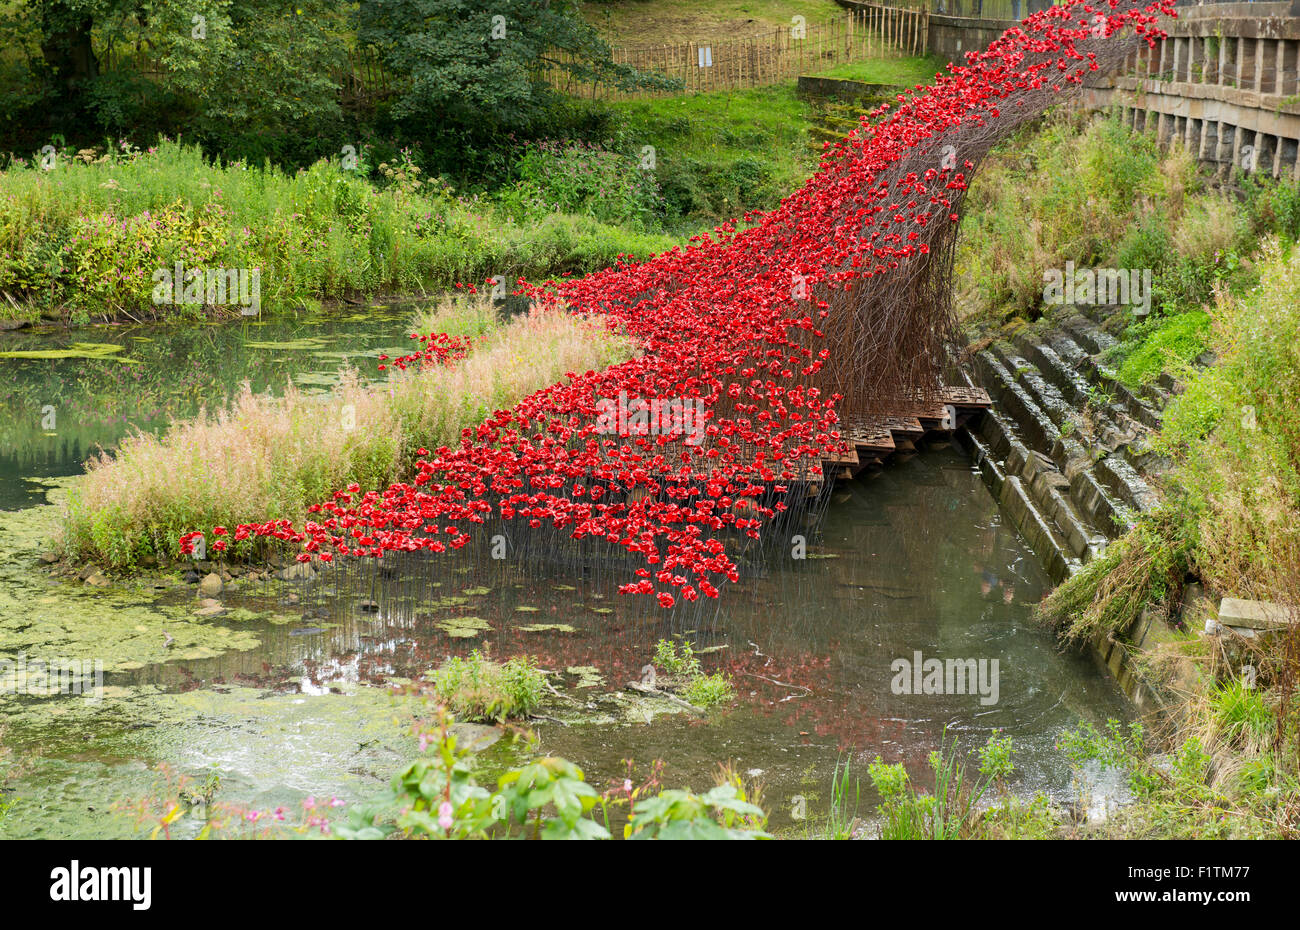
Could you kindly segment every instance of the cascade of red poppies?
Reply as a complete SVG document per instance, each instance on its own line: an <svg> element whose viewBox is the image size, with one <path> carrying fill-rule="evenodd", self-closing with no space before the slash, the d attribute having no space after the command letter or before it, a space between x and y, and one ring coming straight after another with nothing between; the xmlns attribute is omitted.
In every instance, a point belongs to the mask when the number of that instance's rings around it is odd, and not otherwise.
<svg viewBox="0 0 1300 930"><path fill-rule="evenodd" d="M560 532L576 542L601 538L644 560L621 592L654 595L662 606L716 596L723 579L738 580L726 538L755 538L821 477L821 459L842 445L842 422L937 390L952 331L950 278L960 206L971 174L993 145L1079 87L1088 75L1117 67L1140 42L1155 43L1159 16L1174 16L1173 0L1149 3L1075 1L1034 15L959 66L864 117L862 127L824 152L817 174L770 213L754 213L645 262L625 261L579 280L518 285L538 306L596 317L643 344L643 355L603 371L579 372L464 431L459 446L421 455L413 481L362 494L354 484L318 506L301 529L284 520L238 526L234 540L268 537L304 545L299 560L461 549L475 526L497 518ZM698 433L681 421L665 429L610 428L606 412L629 399L703 411ZM441 360L466 348L435 338L424 352ZM188 553L198 533L180 541Z"/></svg>

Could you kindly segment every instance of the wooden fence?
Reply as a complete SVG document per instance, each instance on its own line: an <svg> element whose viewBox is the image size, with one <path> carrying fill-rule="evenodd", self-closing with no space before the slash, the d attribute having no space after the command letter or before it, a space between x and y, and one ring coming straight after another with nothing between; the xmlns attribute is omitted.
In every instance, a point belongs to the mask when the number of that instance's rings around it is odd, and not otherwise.
<svg viewBox="0 0 1300 930"><path fill-rule="evenodd" d="M680 81L683 90L646 90L622 91L607 84L580 83L561 67L553 66L545 73L546 81L556 88L575 95L598 97L643 97L697 91L732 90L792 81L799 75L826 70L835 66L870 59L927 54L928 13L925 9L865 4L823 24L785 27L751 37L715 42L693 42L642 47L613 47L612 58L615 63L628 65L642 72L655 73Z"/></svg>

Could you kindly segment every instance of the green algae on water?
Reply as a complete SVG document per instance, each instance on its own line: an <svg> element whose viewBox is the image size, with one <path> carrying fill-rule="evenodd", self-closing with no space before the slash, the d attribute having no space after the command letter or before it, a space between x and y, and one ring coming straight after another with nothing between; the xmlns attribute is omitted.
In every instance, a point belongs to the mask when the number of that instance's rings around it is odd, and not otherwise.
<svg viewBox="0 0 1300 930"><path fill-rule="evenodd" d="M107 360L130 364L139 364L139 360L126 357L115 357L123 350L122 346L109 343L73 343L66 349L32 350L16 350L0 352L0 358L23 359L64 359Z"/></svg>
<svg viewBox="0 0 1300 930"><path fill-rule="evenodd" d="M490 623L480 617L463 617L442 619L435 621L435 625L449 636L455 638L471 638L479 635L491 629Z"/></svg>

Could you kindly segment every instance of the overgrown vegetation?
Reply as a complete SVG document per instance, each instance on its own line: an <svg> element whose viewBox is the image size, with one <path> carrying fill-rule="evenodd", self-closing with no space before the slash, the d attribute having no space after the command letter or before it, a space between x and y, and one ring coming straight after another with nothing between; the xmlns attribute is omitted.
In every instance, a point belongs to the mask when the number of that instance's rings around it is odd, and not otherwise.
<svg viewBox="0 0 1300 930"><path fill-rule="evenodd" d="M475 649L467 658L453 656L431 674L434 694L439 702L451 710L458 718L473 722L503 722L507 719L527 717L539 705L544 687L544 673L537 669L535 659L527 656L515 656L503 663L494 662Z"/></svg>
<svg viewBox="0 0 1300 930"><path fill-rule="evenodd" d="M1102 731L1088 723L1063 734L1057 744L1076 765L1091 762L1123 772L1135 799L1110 815L1098 830L1105 835L1132 837L1202 839L1293 838L1300 836L1300 790L1294 760L1294 731L1282 745L1272 741L1274 718L1267 693L1230 681L1196 702L1191 726L1174 742L1154 739L1140 722L1123 726L1112 719Z"/></svg>
<svg viewBox="0 0 1300 930"><path fill-rule="evenodd" d="M216 269L259 269L262 307L272 310L356 294L423 292L501 274L506 280L594 270L612 264L619 254L645 255L668 248L675 240L603 222L593 216L556 212L554 205L522 224L501 207L455 196L439 181L426 182L414 164L372 164L362 150L355 171L325 160L296 175L245 163L209 164L196 147L165 142L147 153L128 146L114 152L57 155L47 170L38 163L16 163L0 173L0 289L29 319L44 313L84 321L94 315L153 317L238 316L245 308L231 298L218 305L201 285L191 301L159 294L159 271L170 273L178 261L186 274Z"/></svg>
<svg viewBox="0 0 1300 930"><path fill-rule="evenodd" d="M1172 316L1158 315L1133 325L1124 333L1124 339L1106 358L1108 364L1118 364L1116 375L1120 382L1132 389L1155 381L1161 374L1171 370L1180 370L1188 366L1207 350L1210 327L1210 316L1202 310L1191 310Z"/></svg>
<svg viewBox="0 0 1300 930"><path fill-rule="evenodd" d="M971 775L958 754L956 737L949 743L945 731L939 749L929 753L929 764L934 780L933 792L917 791L902 763L885 764L878 755L867 771L881 799L878 806L880 838L890 840L1009 838L1047 838L1055 833L1059 822L1045 795L1039 794L1026 801L1010 793L1006 782L1014 771L1013 757L1015 749L1012 739L994 731L977 751L978 763L977 774ZM990 803L984 803L992 788L994 795Z"/></svg>
<svg viewBox="0 0 1300 930"><path fill-rule="evenodd" d="M1073 262L1076 267L1150 269L1153 281L1153 310L1168 315L1199 309L1212 300L1215 288L1246 289L1256 278L1251 256L1261 236L1271 233L1294 240L1300 236L1300 196L1294 187L1253 175L1242 182L1246 194L1241 199L1211 186L1191 155L1177 142L1162 153L1152 134L1136 133L1119 122L1118 116L1094 118L1066 114L1048 118L1044 125L1029 127L996 150L979 169L965 203L957 267L966 312L1034 318L1041 312L1045 271Z"/></svg>
<svg viewBox="0 0 1300 930"><path fill-rule="evenodd" d="M1300 435L1293 413L1300 392L1300 248L1273 239L1258 257L1259 284L1240 295L1221 290L1209 312L1207 342L1218 361L1197 369L1175 349L1142 363L1175 373L1185 388L1169 402L1154 449L1173 465L1163 477L1164 505L1046 599L1042 613L1074 641L1105 633L1123 640L1136 618L1146 609L1168 619L1180 605L1179 588L1185 575L1195 576L1216 595L1273 600L1295 623L1300 614ZM1294 836L1300 831L1300 722L1293 698L1300 671L1300 635L1295 628L1248 641L1229 633L1203 637L1199 649L1145 659L1157 673L1162 662L1192 663L1209 690L1187 694L1170 732L1153 741L1138 730L1081 733L1066 743L1071 752L1128 770L1138 802L1108 829L1124 835L1201 837Z"/></svg>
<svg viewBox="0 0 1300 930"><path fill-rule="evenodd" d="M662 638L657 644L652 665L665 673L667 685L678 691L687 702L697 707L705 708L731 701L735 695L734 686L725 672L705 673L691 643L684 641L679 643Z"/></svg>
<svg viewBox="0 0 1300 930"><path fill-rule="evenodd" d="M281 398L244 392L228 411L206 412L191 421L174 423L161 438L139 432L122 442L114 454L102 453L89 461L86 474L68 496L62 547L68 555L126 569L150 556L165 559L177 557L179 536L200 527L282 519L301 522L309 508L343 487L384 488L405 474L421 451L455 443L463 430L571 373L603 368L630 359L636 347L597 324L558 312L516 319L480 336L468 357L456 363L390 371L386 386L364 384L354 371L344 370L339 388L327 395L306 395L290 384ZM486 310L449 302L437 313L416 320L428 332L483 326ZM244 542L232 542L227 557L253 555Z"/></svg>
<svg viewBox="0 0 1300 930"><path fill-rule="evenodd" d="M1213 307L1210 345L1219 360L1212 366L1198 369L1172 351L1162 354L1161 370L1173 369L1185 387L1167 406L1155 449L1174 464L1163 480L1166 504L1109 548L1106 554L1054 591L1043 606L1043 614L1074 640L1102 633L1121 634L1146 607L1173 608L1182 576L1190 571L1221 595L1273 599L1286 597L1300 562L1300 432L1291 413L1300 396L1300 249L1274 241L1260 257L1260 283L1240 297L1223 291Z"/></svg>

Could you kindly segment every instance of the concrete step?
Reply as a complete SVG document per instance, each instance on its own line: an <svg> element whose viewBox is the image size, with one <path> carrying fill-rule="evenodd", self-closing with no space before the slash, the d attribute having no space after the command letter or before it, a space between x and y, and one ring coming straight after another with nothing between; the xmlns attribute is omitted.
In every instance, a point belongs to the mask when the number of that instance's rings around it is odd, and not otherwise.
<svg viewBox="0 0 1300 930"><path fill-rule="evenodd" d="M1132 512L1115 499L1097 478L1093 468L1078 471L1071 479L1070 489L1071 499L1089 524L1096 527L1109 537L1114 538L1128 531L1133 526Z"/></svg>
<svg viewBox="0 0 1300 930"><path fill-rule="evenodd" d="M1062 330L1053 330L1046 339L1060 359L1077 371L1080 371L1080 367L1089 357L1088 353L1072 338Z"/></svg>
<svg viewBox="0 0 1300 930"><path fill-rule="evenodd" d="M1005 475L999 494L999 501L1015 526L1036 554L1054 583L1060 583L1073 574L1082 566L1081 561L1070 554L1067 540L1055 529L1034 504L1028 491L1020 478L1013 475Z"/></svg>
<svg viewBox="0 0 1300 930"><path fill-rule="evenodd" d="M1002 407L1017 427L1016 433L1031 447L1046 454L1050 452L1060 433L1059 429L1015 379L1002 362L990 350L986 349L976 355L975 362L981 381L989 391L991 399Z"/></svg>
<svg viewBox="0 0 1300 930"><path fill-rule="evenodd" d="M1019 477L1025 490L1034 506L1063 540L1070 555L1085 562L1104 549L1106 542L1105 534L1092 526L1081 514L1070 498L1070 480L1049 457L1027 450L1017 442L1003 465L1004 474Z"/></svg>
<svg viewBox="0 0 1300 930"><path fill-rule="evenodd" d="M1084 460L1090 462L1099 455L1119 449L1137 435L1125 409L1117 404L1090 406L1088 416L1093 433L1103 443L1103 450L1092 454L1075 436L1077 430L1083 426L1083 407L1089 398L1080 403L1067 401L1061 391L1041 376L1039 368L1007 346L995 343L989 348L1005 362L1008 369L1018 372L1016 380L1057 428L1057 435L1050 448L1039 450L1048 452L1063 471L1071 471L1075 463ZM1071 393L1084 393L1083 384L1077 384ZM1050 347L1042 346L1043 350L1058 358ZM1077 372L1073 372L1074 380L1082 381Z"/></svg>
<svg viewBox="0 0 1300 930"><path fill-rule="evenodd" d="M1005 343L995 343L989 347L1002 361L1007 370L1012 373L1017 383L1029 394L1030 398L1057 428L1058 433L1068 424L1075 424L1075 411L1056 388L1047 383L1034 363L1018 354L1012 345Z"/></svg>

